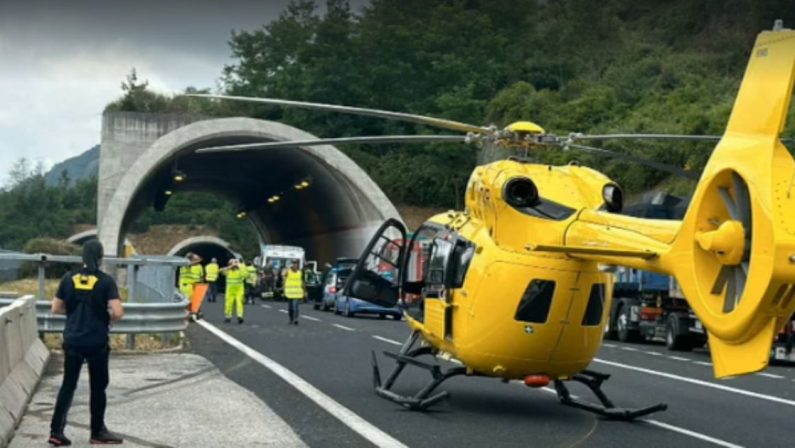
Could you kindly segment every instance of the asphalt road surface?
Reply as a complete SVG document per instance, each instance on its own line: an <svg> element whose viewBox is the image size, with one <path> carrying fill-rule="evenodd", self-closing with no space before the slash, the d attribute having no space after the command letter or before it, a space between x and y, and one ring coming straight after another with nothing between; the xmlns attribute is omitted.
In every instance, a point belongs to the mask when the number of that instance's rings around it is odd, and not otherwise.
<svg viewBox="0 0 795 448"><path fill-rule="evenodd" d="M348 318L312 309L311 305L302 304L300 326L289 326L284 303L265 302L247 306L245 324L223 323L222 302L204 304L205 319L189 327L190 350L209 359L232 380L257 394L311 447L347 446L472 447L700 447L795 447L795 367L775 366L760 374L720 381L713 379L707 351L669 352L662 345L606 342L590 369L613 375L603 388L617 406L640 407L665 401L670 409L633 423L609 421L585 411L561 405L551 389L530 389L518 383L505 384L495 379L456 377L440 386L451 393L451 398L423 413L410 411L374 395L370 351L396 351L409 334L406 323L369 317ZM430 378L426 371L407 369L395 389L409 394L419 389ZM595 400L585 388L575 384L569 388L582 399ZM390 361L379 354L382 376L391 369ZM263 422L234 422L235 431Z"/></svg>

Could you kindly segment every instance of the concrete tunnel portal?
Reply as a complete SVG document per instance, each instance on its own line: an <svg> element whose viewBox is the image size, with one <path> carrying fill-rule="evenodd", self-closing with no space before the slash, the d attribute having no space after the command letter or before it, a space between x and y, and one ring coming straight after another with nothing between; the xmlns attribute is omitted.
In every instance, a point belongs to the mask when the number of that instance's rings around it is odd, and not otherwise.
<svg viewBox="0 0 795 448"><path fill-rule="evenodd" d="M355 163L336 148L328 145L309 147L224 152L220 153L196 153L198 149L212 146L285 140L312 139L317 137L285 124L249 118L224 118L196 121L167 132L155 140L123 173L109 198L108 206L100 209L99 237L106 247L119 248L131 224L147 208L164 209L171 197L185 191L204 191L224 195L254 225L259 242L303 246L307 252L307 258L329 262L337 257L358 255L375 230L386 218L399 216L395 208L377 185ZM107 126L103 124L103 146L106 140ZM280 196L278 201L267 201L274 196Z"/></svg>

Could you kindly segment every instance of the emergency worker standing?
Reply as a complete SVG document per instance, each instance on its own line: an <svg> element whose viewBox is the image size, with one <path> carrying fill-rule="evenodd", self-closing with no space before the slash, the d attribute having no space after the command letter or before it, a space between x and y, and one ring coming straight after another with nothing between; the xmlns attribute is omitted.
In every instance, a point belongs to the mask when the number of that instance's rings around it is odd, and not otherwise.
<svg viewBox="0 0 795 448"><path fill-rule="evenodd" d="M305 287L303 279L303 274L300 270L297 261L292 261L291 265L285 276L284 283L284 293L288 303L289 324L298 325L299 311L299 302L305 297L306 293Z"/></svg>
<svg viewBox="0 0 795 448"><path fill-rule="evenodd" d="M234 307L235 309L239 324L243 324L244 308L244 283L247 272L242 269L238 260L231 258L228 266L220 270L225 277L226 281L225 300L225 322L230 323Z"/></svg>
<svg viewBox="0 0 795 448"><path fill-rule="evenodd" d="M179 271L180 275L180 291L190 301L193 294L194 286L197 283L201 283L204 278L204 271L201 262L201 258L197 255L193 253L187 253L186 258L190 261L190 266L182 266Z"/></svg>
<svg viewBox="0 0 795 448"><path fill-rule="evenodd" d="M91 444L119 444L124 441L105 427L104 419L107 402L106 389L109 382L109 329L111 322L122 319L123 309L115 280L100 270L103 248L99 241L91 240L84 244L82 252L83 267L79 270L70 272L62 279L51 306L52 314L66 314L66 322L63 334L64 365L63 381L58 394L51 423L51 430L48 442L55 446L69 446L71 442L64 434L67 418L83 363L87 361L90 384Z"/></svg>
<svg viewBox="0 0 795 448"><path fill-rule="evenodd" d="M257 270L255 265L252 261L251 263L246 265L246 296L247 304L255 304L255 300L257 277Z"/></svg>
<svg viewBox="0 0 795 448"><path fill-rule="evenodd" d="M206 273L206 280L209 284L208 291L208 302L215 302L217 293L217 284L216 284L219 274L219 267L218 262L216 258L212 258L210 263L205 267Z"/></svg>

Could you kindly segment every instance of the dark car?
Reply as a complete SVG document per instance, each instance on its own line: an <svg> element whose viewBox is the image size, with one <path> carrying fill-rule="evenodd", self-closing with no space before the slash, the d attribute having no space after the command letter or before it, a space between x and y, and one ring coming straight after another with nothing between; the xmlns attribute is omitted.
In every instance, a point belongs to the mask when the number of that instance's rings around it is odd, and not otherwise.
<svg viewBox="0 0 795 448"><path fill-rule="evenodd" d="M322 285L322 291L314 302L314 308L327 311L334 307L336 311L337 295L343 288L347 279L351 274L358 260L353 258L338 258L334 266L325 274Z"/></svg>

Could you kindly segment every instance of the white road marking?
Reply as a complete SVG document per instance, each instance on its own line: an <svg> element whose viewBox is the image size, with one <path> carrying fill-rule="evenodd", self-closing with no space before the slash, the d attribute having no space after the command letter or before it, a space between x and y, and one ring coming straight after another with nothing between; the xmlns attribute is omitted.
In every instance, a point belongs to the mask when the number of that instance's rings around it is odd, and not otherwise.
<svg viewBox="0 0 795 448"><path fill-rule="evenodd" d="M663 356L662 354L657 352L651 351L644 351L643 353L654 356Z"/></svg>
<svg viewBox="0 0 795 448"><path fill-rule="evenodd" d="M616 346L615 344L603 343L602 345L606 347L613 348L617 347Z"/></svg>
<svg viewBox="0 0 795 448"><path fill-rule="evenodd" d="M779 379L785 379L785 377L780 375L767 373L763 372L758 372L760 373L756 373L756 375L762 376L770 378Z"/></svg>
<svg viewBox="0 0 795 448"><path fill-rule="evenodd" d="M286 313L288 313L288 311L283 309L279 309L279 312Z"/></svg>
<svg viewBox="0 0 795 448"><path fill-rule="evenodd" d="M626 351L630 351L635 352L640 351L636 348L632 347L621 347L619 348Z"/></svg>
<svg viewBox="0 0 795 448"><path fill-rule="evenodd" d="M373 338L393 345L402 346L403 344L397 341L379 336L377 335L372 335Z"/></svg>
<svg viewBox="0 0 795 448"><path fill-rule="evenodd" d="M270 305L264 304L260 306L262 306L262 307L267 309L271 309L273 307Z"/></svg>
<svg viewBox="0 0 795 448"><path fill-rule="evenodd" d="M300 317L309 320L319 322L322 320L311 316L304 315L300 315Z"/></svg>
<svg viewBox="0 0 795 448"><path fill-rule="evenodd" d="M335 327L348 331L355 331L355 329L353 328L338 324L334 323L336 324L331 324Z"/></svg>
<svg viewBox="0 0 795 448"><path fill-rule="evenodd" d="M204 320L200 320L198 323L224 341L274 373L351 429L378 447L408 448L407 446L372 424L321 391L290 370L259 352L246 345Z"/></svg>
<svg viewBox="0 0 795 448"><path fill-rule="evenodd" d="M720 446L728 448L744 448L740 445L735 444L700 433L675 426L655 420L649 419L643 419L642 421L648 424L685 435Z"/></svg>
<svg viewBox="0 0 795 448"><path fill-rule="evenodd" d="M689 359L684 357L674 356L666 356L670 359L676 360L679 361L683 361L687 362L692 361Z"/></svg>
<svg viewBox="0 0 795 448"><path fill-rule="evenodd" d="M712 363L711 362L699 361L693 361L694 364L702 365L703 366L712 367Z"/></svg>
<svg viewBox="0 0 795 448"><path fill-rule="evenodd" d="M596 358L594 361L600 363L629 370L631 370L680 381L720 390L737 394L787 405L795 407L795 401L769 395L758 393L714 383L673 374L634 366L605 360Z"/></svg>

